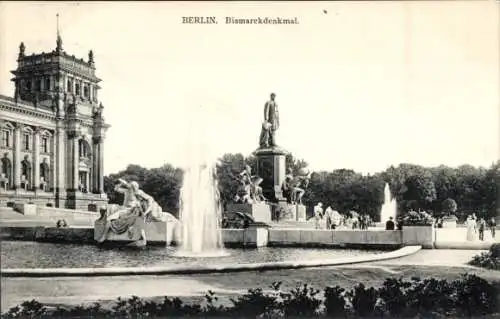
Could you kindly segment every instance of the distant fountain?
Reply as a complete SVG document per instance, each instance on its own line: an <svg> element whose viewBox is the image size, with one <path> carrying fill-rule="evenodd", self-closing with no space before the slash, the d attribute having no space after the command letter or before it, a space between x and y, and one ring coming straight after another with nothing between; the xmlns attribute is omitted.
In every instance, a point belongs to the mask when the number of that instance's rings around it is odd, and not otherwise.
<svg viewBox="0 0 500 319"><path fill-rule="evenodd" d="M188 140L184 147L186 151L183 184L180 193L180 209L179 213L180 229L180 248L176 254L178 256L191 257L204 257L224 255L221 227L222 210L216 176L216 161L211 159L208 153L205 130L206 123L191 125L187 134Z"/></svg>
<svg viewBox="0 0 500 319"><path fill-rule="evenodd" d="M396 218L397 206L396 200L392 198L389 185L388 183L385 184L384 193L384 202L381 209L381 218L380 222L386 222L391 216L394 220Z"/></svg>

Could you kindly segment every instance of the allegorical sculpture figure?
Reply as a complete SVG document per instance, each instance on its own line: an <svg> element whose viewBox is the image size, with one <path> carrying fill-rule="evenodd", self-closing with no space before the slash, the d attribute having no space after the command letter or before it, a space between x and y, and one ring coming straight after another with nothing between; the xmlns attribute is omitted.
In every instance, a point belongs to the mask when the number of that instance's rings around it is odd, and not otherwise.
<svg viewBox="0 0 500 319"><path fill-rule="evenodd" d="M276 139L275 141L276 132L279 127L279 119L278 106L275 100L276 94L271 93L270 100L266 102L264 109L264 121L262 125L262 129L260 137L260 148L271 147L276 146Z"/></svg>
<svg viewBox="0 0 500 319"><path fill-rule="evenodd" d="M294 177L291 170L289 167L288 173L285 177L285 179L282 186L282 190L285 197L289 203L294 204L302 204L302 198L309 184L310 178L310 173L306 172L302 172L305 174L300 174Z"/></svg>
<svg viewBox="0 0 500 319"><path fill-rule="evenodd" d="M247 164L245 168L237 177L237 179L240 185L235 196L234 201L238 203L256 203L267 200L263 197L262 187L259 185L262 183L263 179L258 176L252 176L251 171L251 167Z"/></svg>
<svg viewBox="0 0 500 319"><path fill-rule="evenodd" d="M151 196L140 190L137 182L133 181L129 183L124 180L119 179L115 187L115 191L124 194L124 198L123 205L116 211L107 213L100 218L105 219L105 227L99 239L96 240L99 242L104 242L109 231L118 234L122 234L127 232L131 241L135 234L140 233L140 240L146 241L146 235L143 228L137 229L137 221L141 218L144 222L151 221L162 221L161 208L154 200Z"/></svg>

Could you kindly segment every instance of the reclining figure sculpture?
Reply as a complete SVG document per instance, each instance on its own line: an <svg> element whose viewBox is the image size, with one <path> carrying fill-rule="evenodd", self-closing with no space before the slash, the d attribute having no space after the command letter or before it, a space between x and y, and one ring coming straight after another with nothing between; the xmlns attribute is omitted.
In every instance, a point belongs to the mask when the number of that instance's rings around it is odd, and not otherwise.
<svg viewBox="0 0 500 319"><path fill-rule="evenodd" d="M100 218L96 223L100 225L104 224L104 227L95 227L96 242L101 243L106 241L109 233L113 233L119 235L127 233L130 241L139 241L139 245L145 245L147 240L144 227L147 222L157 222L164 221L162 210L152 197L139 189L138 183L134 181L128 182L120 178L115 186L115 191L124 194L124 201L122 206L117 209L108 209Z"/></svg>

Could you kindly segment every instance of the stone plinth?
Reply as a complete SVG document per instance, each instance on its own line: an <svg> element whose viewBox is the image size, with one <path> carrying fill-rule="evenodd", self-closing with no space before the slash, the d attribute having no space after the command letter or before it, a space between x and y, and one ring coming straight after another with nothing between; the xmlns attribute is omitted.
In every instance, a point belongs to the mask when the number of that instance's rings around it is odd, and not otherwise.
<svg viewBox="0 0 500 319"><path fill-rule="evenodd" d="M37 215L37 206L34 204L19 203L15 203L14 205L14 209L24 215L29 216L33 216Z"/></svg>
<svg viewBox="0 0 500 319"><path fill-rule="evenodd" d="M105 242L121 242L126 243L135 242L141 240L141 230L144 229L146 234L146 241L152 243L163 243L167 242L167 222L162 221L158 222L144 222L143 218L137 218L136 223L132 226L131 230L121 234L116 234L110 230L105 237ZM102 236L103 232L107 230L107 223L105 219L99 219L94 224L94 239L97 240Z"/></svg>
<svg viewBox="0 0 500 319"><path fill-rule="evenodd" d="M443 224L443 228L456 228L457 226L457 222L452 220L447 220L449 221L444 220L442 226Z"/></svg>
<svg viewBox="0 0 500 319"><path fill-rule="evenodd" d="M285 179L286 171L286 159L287 151L279 147L269 147L267 148L260 148L255 151L254 154L257 160L257 170L256 174L263 179L261 186L265 197L269 200L275 202L285 201L281 193L281 187Z"/></svg>
<svg viewBox="0 0 500 319"><path fill-rule="evenodd" d="M284 215L277 216L276 208L275 206L275 210L273 214L273 220L278 221L299 221L301 222L306 221L306 208L304 205L300 204L292 204L285 202L281 202L277 205L285 209L285 211Z"/></svg>
<svg viewBox="0 0 500 319"><path fill-rule="evenodd" d="M424 248L430 249L434 248L434 244L436 239L436 235L435 230L433 226L403 226L402 235L402 245L420 245Z"/></svg>
<svg viewBox="0 0 500 319"><path fill-rule="evenodd" d="M297 204L296 207L297 212L296 213L296 220L300 222L303 222L307 220L306 210L306 206L301 204Z"/></svg>
<svg viewBox="0 0 500 319"><path fill-rule="evenodd" d="M267 228L259 227L252 227L245 229L222 229L222 237L225 247L263 247L267 246L269 237L269 231Z"/></svg>
<svg viewBox="0 0 500 319"><path fill-rule="evenodd" d="M227 204L226 209L226 213L230 214L238 212L245 213L252 215L255 221L260 222L264 222L266 223L272 221L272 211L271 206L263 202L259 203L248 204L244 203L233 203Z"/></svg>

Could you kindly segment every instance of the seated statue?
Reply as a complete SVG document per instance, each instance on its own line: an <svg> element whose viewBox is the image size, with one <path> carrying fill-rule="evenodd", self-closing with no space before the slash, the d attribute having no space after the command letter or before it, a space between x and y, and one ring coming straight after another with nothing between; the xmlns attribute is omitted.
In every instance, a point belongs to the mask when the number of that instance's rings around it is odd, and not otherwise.
<svg viewBox="0 0 500 319"><path fill-rule="evenodd" d="M291 169L288 169L288 173L285 177L285 181L283 182L282 189L288 202L292 204L302 204L302 198L305 192L305 189L308 187L310 179L310 174L293 176Z"/></svg>
<svg viewBox="0 0 500 319"><path fill-rule="evenodd" d="M163 221L161 208L154 200L151 196L139 189L138 183L133 181L129 183L119 178L114 190L125 195L123 205L114 211L111 210L102 215L99 221L103 221L105 225L101 235L96 240L100 243L104 242L108 233L122 234L127 233L132 242L139 235L141 241L146 242L146 234L144 228L144 223L154 221Z"/></svg>

